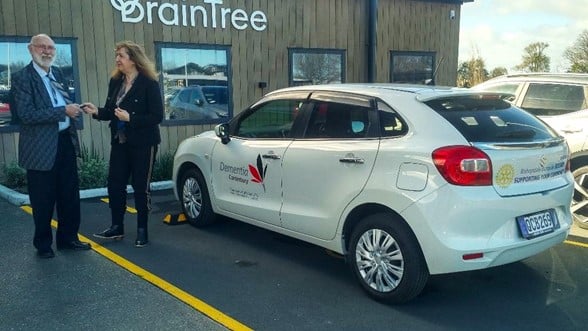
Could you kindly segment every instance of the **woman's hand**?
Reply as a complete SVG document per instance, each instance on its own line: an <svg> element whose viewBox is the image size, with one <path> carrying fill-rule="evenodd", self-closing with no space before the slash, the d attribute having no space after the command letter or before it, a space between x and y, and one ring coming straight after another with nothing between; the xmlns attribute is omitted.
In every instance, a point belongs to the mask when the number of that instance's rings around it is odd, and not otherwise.
<svg viewBox="0 0 588 331"><path fill-rule="evenodd" d="M85 114L96 115L98 114L98 109L94 104L90 103L84 103L79 106L81 107Z"/></svg>
<svg viewBox="0 0 588 331"><path fill-rule="evenodd" d="M130 117L129 113L125 110L117 107L114 112L114 115L121 121L125 122L129 122L130 121Z"/></svg>

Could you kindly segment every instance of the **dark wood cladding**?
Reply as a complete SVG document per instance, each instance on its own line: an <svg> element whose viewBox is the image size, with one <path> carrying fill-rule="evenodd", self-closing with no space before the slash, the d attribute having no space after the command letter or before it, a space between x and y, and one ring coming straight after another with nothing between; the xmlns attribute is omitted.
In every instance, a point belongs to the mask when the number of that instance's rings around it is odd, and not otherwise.
<svg viewBox="0 0 588 331"><path fill-rule="evenodd" d="M288 48L314 48L346 50L346 82L365 82L367 78L368 8L370 0L224 0L222 6L235 9L240 8L249 13L259 9L266 14L268 21L266 30L260 32L250 29L240 30L230 27L225 28L166 26L157 19L148 25L145 18L141 23L122 23L120 12L114 9L110 0L0 0L0 36L31 36L38 33L46 33L54 37L76 38L81 98L99 105L104 104L109 75L114 63L113 48L118 40L129 39L145 45L148 55L155 60L155 42L166 42L201 44L216 44L230 47L233 112L237 113L269 91L288 86ZM378 0L376 67L376 82L389 82L390 73L390 51L424 51L436 53L437 68L436 83L442 85L455 85L458 53L460 1ZM86 127L81 133L82 142L85 146L99 150L108 159L109 133L107 125L85 118ZM211 128L213 125L162 126L162 139L161 152L174 151L182 139ZM0 163L16 160L18 133L0 133L2 157ZM166 2L188 5L203 5L202 0L172 1ZM260 81L267 82L267 87L263 90L258 87ZM450 19L451 9L456 13L455 19Z"/></svg>

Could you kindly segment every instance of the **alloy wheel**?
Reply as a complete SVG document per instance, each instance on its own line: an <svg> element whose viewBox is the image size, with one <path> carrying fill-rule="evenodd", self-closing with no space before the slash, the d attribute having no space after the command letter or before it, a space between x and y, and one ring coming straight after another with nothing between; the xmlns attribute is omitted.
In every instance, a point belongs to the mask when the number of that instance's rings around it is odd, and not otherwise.
<svg viewBox="0 0 588 331"><path fill-rule="evenodd" d="M380 229L371 229L363 234L358 242L356 250L356 262L359 273L366 285L379 292L389 292L395 289L401 281L404 274L404 259L399 246L395 239L388 233Z"/></svg>

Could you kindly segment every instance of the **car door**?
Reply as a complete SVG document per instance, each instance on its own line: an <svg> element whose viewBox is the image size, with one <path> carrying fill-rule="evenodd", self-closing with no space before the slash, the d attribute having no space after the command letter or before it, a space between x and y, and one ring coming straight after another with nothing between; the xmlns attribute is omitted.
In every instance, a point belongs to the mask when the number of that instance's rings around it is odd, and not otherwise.
<svg viewBox="0 0 588 331"><path fill-rule="evenodd" d="M351 96L338 93L320 92L311 94L309 105L306 109L309 118L303 139L296 139L290 145L283 159L283 204L281 212L282 226L287 229L325 240L332 239L335 235L338 223L346 206L361 192L372 170L379 146L377 116L370 98L355 95Z"/></svg>
<svg viewBox="0 0 588 331"><path fill-rule="evenodd" d="M282 201L282 159L286 150L293 140L293 133L292 129L298 114L298 108L308 93L299 93L294 95L290 94L263 102L246 111L232 123L230 142L226 144L217 144L212 154L212 186L218 207L228 213L254 220L279 226L280 222L279 214Z"/></svg>

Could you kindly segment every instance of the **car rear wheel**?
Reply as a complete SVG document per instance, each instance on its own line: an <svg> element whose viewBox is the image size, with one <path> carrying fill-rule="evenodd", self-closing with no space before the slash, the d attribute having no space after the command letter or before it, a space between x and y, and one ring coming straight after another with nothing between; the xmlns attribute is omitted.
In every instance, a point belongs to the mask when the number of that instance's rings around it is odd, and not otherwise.
<svg viewBox="0 0 588 331"><path fill-rule="evenodd" d="M578 225L582 228L588 229L588 166L583 166L576 169L572 172L574 179L574 192L571 209L574 219Z"/></svg>
<svg viewBox="0 0 588 331"><path fill-rule="evenodd" d="M414 235L408 226L402 221L395 220L393 215L386 214L378 214L367 217L353 230L349 250L348 261L353 273L365 291L372 297L377 300L389 303L401 303L409 301L420 293L426 284L429 274L422 252Z"/></svg>
<svg viewBox="0 0 588 331"><path fill-rule="evenodd" d="M215 213L213 212L206 184L203 175L197 169L191 168L182 173L180 184L181 202L183 212L190 224L197 227L204 226L213 223L215 220Z"/></svg>

